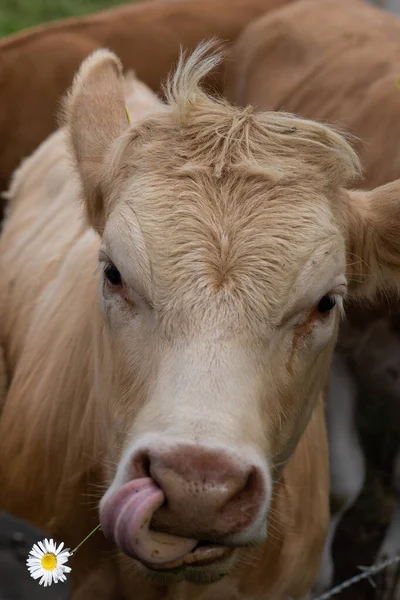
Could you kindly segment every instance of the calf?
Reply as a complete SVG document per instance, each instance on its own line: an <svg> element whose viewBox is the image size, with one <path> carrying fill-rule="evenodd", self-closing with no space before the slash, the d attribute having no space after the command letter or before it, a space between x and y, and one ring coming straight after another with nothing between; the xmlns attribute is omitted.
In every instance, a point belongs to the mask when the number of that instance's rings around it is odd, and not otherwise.
<svg viewBox="0 0 400 600"><path fill-rule="evenodd" d="M151 98L148 115L137 114L131 106L132 124L127 123L120 62L112 53L100 50L84 62L65 105L66 128L50 137L16 173L11 190L8 216L0 242L0 279L1 339L10 385L0 420L0 507L30 520L73 548L100 518L103 531L81 548L72 563L73 598L112 598L117 592L125 599L301 599L308 593L317 574L328 525L328 472L323 400L345 296L367 298L396 284L400 272L399 211L400 182L368 192L352 193L343 187L360 174L358 156L340 135L317 123L274 112L255 113L209 97L198 84L219 61L203 45L186 61L181 60L167 87L165 106ZM68 146L77 170L71 171Z"/></svg>

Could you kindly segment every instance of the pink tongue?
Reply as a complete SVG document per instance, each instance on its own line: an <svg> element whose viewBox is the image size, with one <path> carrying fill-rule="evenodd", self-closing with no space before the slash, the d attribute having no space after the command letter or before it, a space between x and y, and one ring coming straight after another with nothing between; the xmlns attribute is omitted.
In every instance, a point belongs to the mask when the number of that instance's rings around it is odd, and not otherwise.
<svg viewBox="0 0 400 600"><path fill-rule="evenodd" d="M114 542L125 553L145 563L160 565L178 560L193 550L197 544L197 540L179 537L150 529L150 523L153 515L164 502L164 494L151 478L147 477L130 481L124 485L116 492L101 506L100 515L101 526L105 536Z"/></svg>

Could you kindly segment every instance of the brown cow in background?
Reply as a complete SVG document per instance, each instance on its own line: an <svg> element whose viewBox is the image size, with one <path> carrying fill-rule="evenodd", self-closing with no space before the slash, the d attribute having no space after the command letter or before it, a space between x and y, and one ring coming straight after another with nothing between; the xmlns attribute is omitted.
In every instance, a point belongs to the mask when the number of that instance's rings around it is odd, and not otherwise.
<svg viewBox="0 0 400 600"><path fill-rule="evenodd" d="M229 99L243 105L251 104L262 110L282 110L337 125L355 136L354 145L360 154L366 173L361 187L372 188L400 177L400 92L396 84L400 74L400 21L392 15L359 0L302 0L255 21L243 32L235 46L234 60L229 63L226 91ZM328 588L332 578L331 546L337 525L343 513L354 502L363 485L365 473L364 457L356 431L354 410L359 384L373 388L391 402L395 422L399 422L400 400L400 340L398 334L398 318L387 319L388 301L387 297L374 311L349 306L347 323L342 331L340 349L334 361L327 409L331 460L331 487L333 518L320 578L320 589ZM396 463L394 482L399 498L393 519L380 550L380 556L396 554L400 549L400 453ZM391 301L391 308L398 311L398 303ZM363 267L358 256L354 256L354 261ZM400 232L394 230L392 236L399 236Z"/></svg>
<svg viewBox="0 0 400 600"><path fill-rule="evenodd" d="M127 69L133 68L141 79L156 91L178 58L180 47L190 50L203 40L215 36L229 45L249 22L267 11L287 4L290 0L203 0L196 2L189 0L155 0L109 10L84 18L68 19L40 26L0 40L0 190L4 189L12 172L23 158L29 155L45 137L55 129L60 97L70 85L75 71L86 56L98 47L107 47L118 53ZM215 87L221 89L221 71L212 82Z"/></svg>

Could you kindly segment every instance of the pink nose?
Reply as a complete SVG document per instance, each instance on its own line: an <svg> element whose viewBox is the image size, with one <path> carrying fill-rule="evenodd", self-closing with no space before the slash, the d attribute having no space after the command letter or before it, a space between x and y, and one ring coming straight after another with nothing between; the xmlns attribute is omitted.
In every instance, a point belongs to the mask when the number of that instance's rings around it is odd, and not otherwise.
<svg viewBox="0 0 400 600"><path fill-rule="evenodd" d="M164 452L153 449L138 453L134 459L134 467L135 477L149 476L161 489L164 494L165 502L154 514L152 520L152 527L156 530L199 540L220 541L232 535L243 532L256 518L265 500L266 488L264 476L258 467L232 458L218 450L207 450L191 446L180 446Z"/></svg>

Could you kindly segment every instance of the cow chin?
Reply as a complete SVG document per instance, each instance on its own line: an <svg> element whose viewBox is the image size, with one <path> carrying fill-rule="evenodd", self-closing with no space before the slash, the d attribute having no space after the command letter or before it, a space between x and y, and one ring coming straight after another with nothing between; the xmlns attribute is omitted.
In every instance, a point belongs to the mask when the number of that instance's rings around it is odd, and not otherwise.
<svg viewBox="0 0 400 600"><path fill-rule="evenodd" d="M232 548L226 546L202 543L200 543L196 548L181 559L159 567L154 565L150 565L134 560L135 567L148 578L156 584L176 583L180 581L186 581L198 584L210 584L218 581L230 573L236 561L238 549Z"/></svg>

